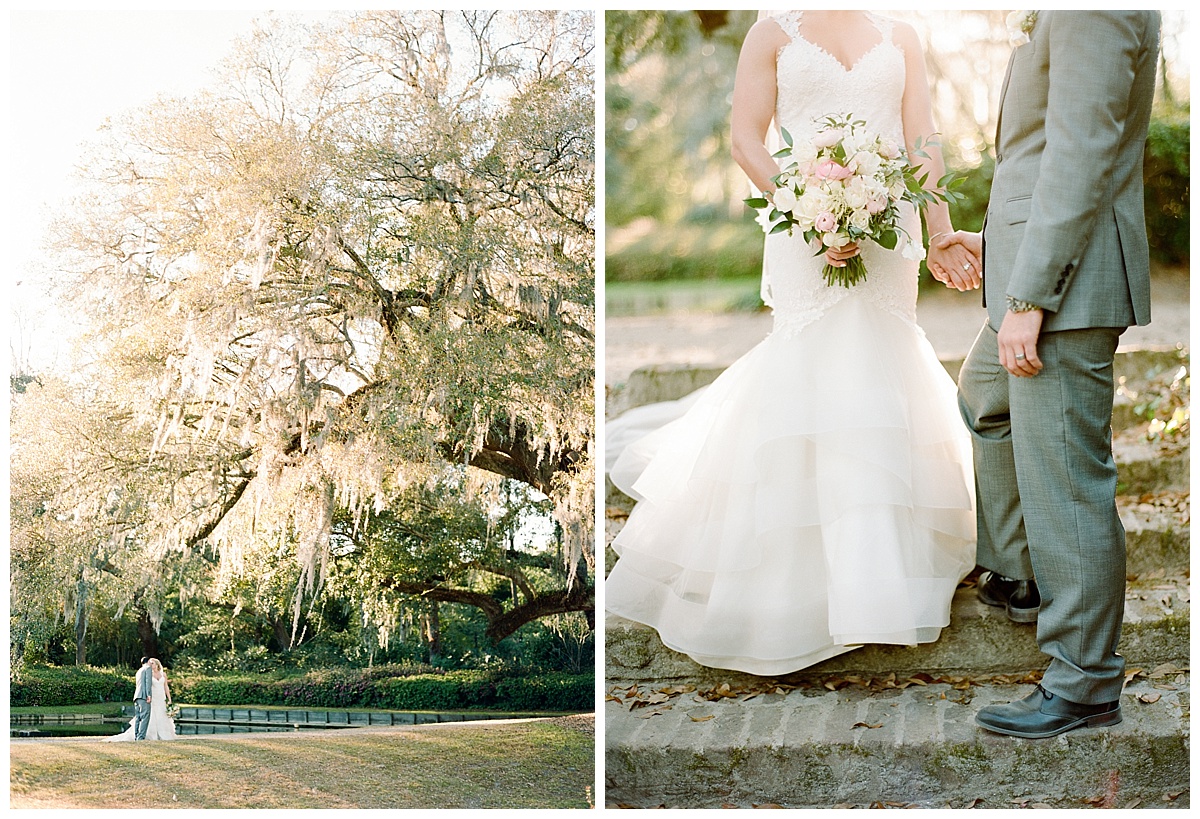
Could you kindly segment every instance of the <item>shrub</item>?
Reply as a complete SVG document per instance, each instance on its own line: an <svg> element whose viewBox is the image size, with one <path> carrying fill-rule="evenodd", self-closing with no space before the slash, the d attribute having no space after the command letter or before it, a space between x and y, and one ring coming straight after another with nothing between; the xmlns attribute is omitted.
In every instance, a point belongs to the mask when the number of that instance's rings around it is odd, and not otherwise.
<svg viewBox="0 0 1200 819"><path fill-rule="evenodd" d="M299 674L206 674L183 672L170 674L172 695L176 701L210 705L267 705L334 709L368 707L398 710L460 710L482 708L525 711L550 710L590 710L593 703L593 675L547 674L523 677L510 673L467 669L443 671L425 666L391 665L365 669L340 668L315 670ZM83 704L108 701L130 701L134 693L133 670L119 670L42 666L33 666L14 671L11 680L12 706L46 706Z"/></svg>
<svg viewBox="0 0 1200 819"><path fill-rule="evenodd" d="M497 705L506 710L550 710L557 711L590 710L594 704L594 677L590 675L574 675L562 673L549 673L530 677L505 679L497 684Z"/></svg>
<svg viewBox="0 0 1200 819"><path fill-rule="evenodd" d="M1151 121L1147 139L1144 171L1146 220L1152 255L1156 260L1174 264L1189 260L1190 224L1190 125L1188 108L1178 112L1157 116Z"/></svg>
<svg viewBox="0 0 1200 819"><path fill-rule="evenodd" d="M94 703L132 700L135 687L132 670L127 671L73 666L61 667L34 665L26 665L13 669L10 678L10 705L15 706L45 706L78 705Z"/></svg>
<svg viewBox="0 0 1200 819"><path fill-rule="evenodd" d="M378 684L380 707L397 710L455 710L493 704L491 681L487 672L460 670L440 675L424 675L386 680Z"/></svg>

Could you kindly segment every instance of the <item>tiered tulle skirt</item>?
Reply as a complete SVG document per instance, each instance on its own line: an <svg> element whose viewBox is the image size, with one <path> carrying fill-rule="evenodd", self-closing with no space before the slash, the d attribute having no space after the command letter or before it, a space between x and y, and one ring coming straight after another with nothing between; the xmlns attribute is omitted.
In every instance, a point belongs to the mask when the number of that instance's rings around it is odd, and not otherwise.
<svg viewBox="0 0 1200 819"><path fill-rule="evenodd" d="M774 332L703 391L675 404L640 408L610 423L607 434L622 450L609 469L613 482L639 501L613 545L620 557L605 586L607 610L656 628L665 644L707 666L774 676L798 670L864 643L914 644L936 640L947 621L955 586L974 566L975 528L970 443L957 411L954 386L919 328L863 299L849 297L797 333Z"/></svg>

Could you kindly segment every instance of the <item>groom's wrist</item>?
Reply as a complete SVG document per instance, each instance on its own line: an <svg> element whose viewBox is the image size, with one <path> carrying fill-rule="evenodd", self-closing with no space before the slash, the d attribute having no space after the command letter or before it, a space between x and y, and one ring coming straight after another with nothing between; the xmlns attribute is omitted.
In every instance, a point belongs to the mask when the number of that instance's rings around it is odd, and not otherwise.
<svg viewBox="0 0 1200 819"><path fill-rule="evenodd" d="M1030 312L1036 310L1043 310L1041 306L1033 303L1015 298L1011 296L1006 296L1007 307L1010 312L1019 313Z"/></svg>

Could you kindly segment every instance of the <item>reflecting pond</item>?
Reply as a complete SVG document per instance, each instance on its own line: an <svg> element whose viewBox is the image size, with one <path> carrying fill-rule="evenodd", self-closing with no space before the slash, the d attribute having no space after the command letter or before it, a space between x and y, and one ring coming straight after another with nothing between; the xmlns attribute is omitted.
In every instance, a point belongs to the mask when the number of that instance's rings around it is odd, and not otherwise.
<svg viewBox="0 0 1200 819"><path fill-rule="evenodd" d="M409 725L531 716L525 715L460 712L376 712L299 709L240 709L201 707L183 707L175 720L177 736L265 732L290 732L384 725ZM43 739L90 736L100 738L118 734L125 730L132 716L130 707L126 706L122 716L103 716L95 714L11 714L10 738Z"/></svg>

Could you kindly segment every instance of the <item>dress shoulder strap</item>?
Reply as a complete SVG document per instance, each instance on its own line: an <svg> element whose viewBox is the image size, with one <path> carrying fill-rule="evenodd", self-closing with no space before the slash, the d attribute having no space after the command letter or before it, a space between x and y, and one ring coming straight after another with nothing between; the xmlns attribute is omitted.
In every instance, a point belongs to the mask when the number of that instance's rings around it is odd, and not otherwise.
<svg viewBox="0 0 1200 819"><path fill-rule="evenodd" d="M890 18L873 13L868 13L868 17L880 33L885 41L892 41L893 25L894 21Z"/></svg>
<svg viewBox="0 0 1200 819"><path fill-rule="evenodd" d="M795 40L799 35L799 29L803 12L798 10L789 11L769 12L765 13L765 17L772 19L777 23L790 40Z"/></svg>

